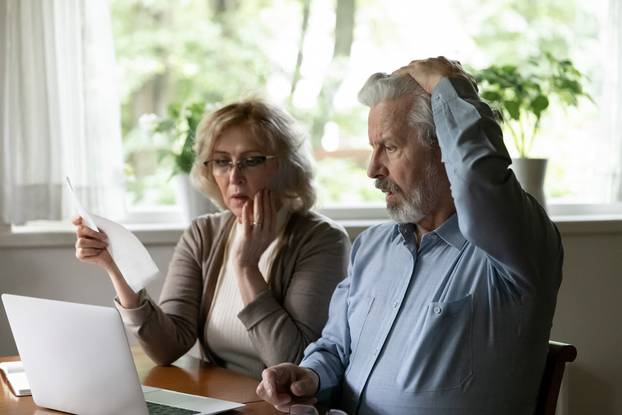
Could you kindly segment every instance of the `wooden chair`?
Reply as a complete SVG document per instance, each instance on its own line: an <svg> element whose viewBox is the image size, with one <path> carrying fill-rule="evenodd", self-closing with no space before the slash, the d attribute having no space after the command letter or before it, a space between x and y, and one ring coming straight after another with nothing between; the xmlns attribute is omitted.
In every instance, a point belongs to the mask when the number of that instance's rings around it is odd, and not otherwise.
<svg viewBox="0 0 622 415"><path fill-rule="evenodd" d="M573 345L561 343L553 341L549 341L549 349L544 372L538 395L535 415L555 415L558 396L565 368L565 363L574 361L577 355L577 350Z"/></svg>

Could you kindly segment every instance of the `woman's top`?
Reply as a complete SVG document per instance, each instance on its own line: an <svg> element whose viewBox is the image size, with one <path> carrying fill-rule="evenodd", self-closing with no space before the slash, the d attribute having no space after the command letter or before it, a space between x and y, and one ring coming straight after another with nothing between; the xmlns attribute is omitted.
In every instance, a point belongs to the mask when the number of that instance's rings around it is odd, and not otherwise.
<svg viewBox="0 0 622 415"><path fill-rule="evenodd" d="M269 366L284 362L299 362L307 345L319 337L327 318L329 302L334 288L346 275L350 242L343 228L322 215L312 212L292 212L273 249L271 265L267 273L268 289L240 309L236 316L245 329L262 365ZM204 358L226 367L226 362L210 349L207 333L208 317L224 263L227 243L237 219L229 211L197 218L184 233L176 246L163 287L158 306L142 289L138 308L126 309L116 304L126 326L138 339L145 351L158 365L169 365L185 353L199 340Z"/></svg>
<svg viewBox="0 0 622 415"><path fill-rule="evenodd" d="M252 343L245 327L237 316L244 306L238 285L235 253L242 240L244 229L242 224L237 223L232 226L224 254L225 260L219 276L210 310L208 314L205 339L212 353L220 359L224 366L252 377L259 378L264 367L256 350ZM258 266L260 273L266 282L276 253L276 248L282 236L282 232L291 212L286 208L282 208L276 215L277 236L261 255Z"/></svg>

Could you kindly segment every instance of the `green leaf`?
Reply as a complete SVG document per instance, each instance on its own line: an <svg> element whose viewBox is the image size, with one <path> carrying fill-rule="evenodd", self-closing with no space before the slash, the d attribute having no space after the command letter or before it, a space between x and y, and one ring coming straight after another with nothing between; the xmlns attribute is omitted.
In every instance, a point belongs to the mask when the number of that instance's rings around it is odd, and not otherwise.
<svg viewBox="0 0 622 415"><path fill-rule="evenodd" d="M176 125L175 120L171 119L164 119L159 122L156 126L153 132L157 132L162 133L170 131L174 129L175 125Z"/></svg>
<svg viewBox="0 0 622 415"><path fill-rule="evenodd" d="M510 118L515 120L519 120L520 118L520 102L518 101L503 101L503 106Z"/></svg>
<svg viewBox="0 0 622 415"><path fill-rule="evenodd" d="M536 98L531 101L531 109L537 118L540 118L542 112L546 110L547 109L549 105L549 101L547 97L543 95L537 95Z"/></svg>
<svg viewBox="0 0 622 415"><path fill-rule="evenodd" d="M501 94L495 91L487 90L488 91L483 91L481 95L485 100L492 102L497 102L501 100L502 99Z"/></svg>

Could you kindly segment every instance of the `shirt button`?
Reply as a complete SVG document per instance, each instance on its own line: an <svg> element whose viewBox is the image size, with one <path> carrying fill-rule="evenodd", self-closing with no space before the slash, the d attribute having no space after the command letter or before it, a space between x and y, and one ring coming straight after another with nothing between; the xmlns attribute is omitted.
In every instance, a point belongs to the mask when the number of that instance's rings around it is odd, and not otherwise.
<svg viewBox="0 0 622 415"><path fill-rule="evenodd" d="M375 347L374 354L374 355L378 355L379 351L379 350L378 346L376 349Z"/></svg>
<svg viewBox="0 0 622 415"><path fill-rule="evenodd" d="M433 307L433 312L436 314L441 314L442 310L442 309L439 305Z"/></svg>
<svg viewBox="0 0 622 415"><path fill-rule="evenodd" d="M393 307L394 309L398 307L399 305L399 301L398 303L397 301L393 303Z"/></svg>

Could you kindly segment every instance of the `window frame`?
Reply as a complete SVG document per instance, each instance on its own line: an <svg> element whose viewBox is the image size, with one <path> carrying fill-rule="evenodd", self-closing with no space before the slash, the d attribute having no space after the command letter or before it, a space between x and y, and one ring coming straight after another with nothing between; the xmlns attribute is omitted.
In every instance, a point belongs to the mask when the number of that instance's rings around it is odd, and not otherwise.
<svg viewBox="0 0 622 415"><path fill-rule="evenodd" d="M597 220L605 218L622 218L622 202L612 202L597 204L573 204L553 203L547 206L547 212L553 221L576 220ZM384 205L372 205L370 206L333 206L321 207L314 210L336 221L347 223L376 222L390 220ZM125 217L119 221L124 224L153 225L151 226L177 224L183 223L180 207L176 206L163 206L151 209L129 209Z"/></svg>

